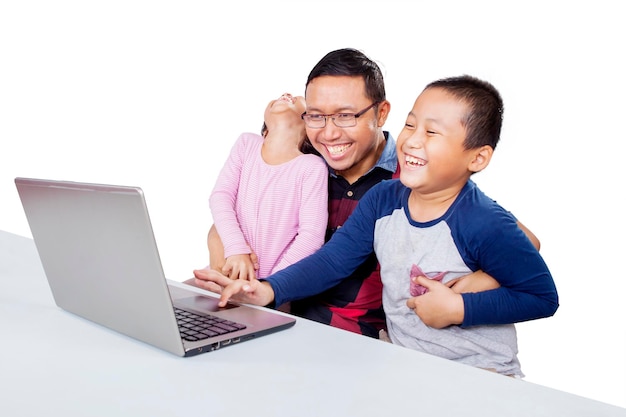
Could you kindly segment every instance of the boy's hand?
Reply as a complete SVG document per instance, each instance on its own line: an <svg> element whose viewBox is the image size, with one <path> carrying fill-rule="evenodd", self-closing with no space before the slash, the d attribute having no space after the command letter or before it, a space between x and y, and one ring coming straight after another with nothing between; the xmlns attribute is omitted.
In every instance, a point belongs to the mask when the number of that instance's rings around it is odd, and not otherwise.
<svg viewBox="0 0 626 417"><path fill-rule="evenodd" d="M194 270L195 284L199 287L221 294L219 306L224 307L231 298L235 301L251 304L263 306L270 304L274 299L274 293L269 283L257 281L254 277L250 280L244 280L240 279L234 280L212 269L204 269L200 270Z"/></svg>
<svg viewBox="0 0 626 417"><path fill-rule="evenodd" d="M462 297L444 284L440 282L422 276L413 278L414 282L427 288L428 292L419 296L407 299L407 306L413 310L426 325L435 328L443 328L451 325L463 323L464 313L464 305Z"/></svg>

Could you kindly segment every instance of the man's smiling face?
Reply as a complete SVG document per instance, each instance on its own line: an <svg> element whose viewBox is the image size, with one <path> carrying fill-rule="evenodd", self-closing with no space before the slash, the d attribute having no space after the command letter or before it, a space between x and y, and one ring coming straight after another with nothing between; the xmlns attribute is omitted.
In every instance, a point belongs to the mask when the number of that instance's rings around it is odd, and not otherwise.
<svg viewBox="0 0 626 417"><path fill-rule="evenodd" d="M378 112L378 107L374 106L359 117L355 126L351 127L337 127L329 116L324 128L306 128L307 134L312 144L330 166L340 175L347 177L359 177L375 165L378 156L377 150L380 140L380 128L382 124ZM309 83L306 90L307 114L326 114L349 113L355 114L371 105L373 101L366 96L365 83L362 77L348 76L320 76Z"/></svg>

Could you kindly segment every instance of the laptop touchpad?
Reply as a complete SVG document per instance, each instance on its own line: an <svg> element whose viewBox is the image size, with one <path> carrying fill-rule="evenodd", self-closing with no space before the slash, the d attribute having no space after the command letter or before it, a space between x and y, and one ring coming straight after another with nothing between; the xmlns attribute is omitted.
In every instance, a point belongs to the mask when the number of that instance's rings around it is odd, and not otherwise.
<svg viewBox="0 0 626 417"><path fill-rule="evenodd" d="M190 308L199 312L217 312L226 310L238 307L238 305L232 303L228 303L225 307L219 307L218 305L219 299L211 297L207 297L198 295L197 296L187 297L188 298L177 299L175 303L181 307L185 307Z"/></svg>

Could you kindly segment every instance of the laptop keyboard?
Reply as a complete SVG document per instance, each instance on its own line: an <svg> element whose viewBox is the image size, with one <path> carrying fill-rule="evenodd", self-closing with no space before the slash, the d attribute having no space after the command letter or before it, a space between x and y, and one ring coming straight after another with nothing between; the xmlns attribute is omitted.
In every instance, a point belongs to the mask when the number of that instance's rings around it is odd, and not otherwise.
<svg viewBox="0 0 626 417"><path fill-rule="evenodd" d="M220 318L215 316L207 315L199 315L179 308L175 308L175 313L182 338L188 341L197 341L224 334L234 332L239 330L246 329L245 325Z"/></svg>

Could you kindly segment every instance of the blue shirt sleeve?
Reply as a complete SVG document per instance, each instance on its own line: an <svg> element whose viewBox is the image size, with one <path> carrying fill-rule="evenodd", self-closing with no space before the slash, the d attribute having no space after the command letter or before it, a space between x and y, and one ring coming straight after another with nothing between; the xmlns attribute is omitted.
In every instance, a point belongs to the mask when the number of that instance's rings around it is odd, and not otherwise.
<svg viewBox="0 0 626 417"><path fill-rule="evenodd" d="M375 194L372 187L361 199L353 212L343 226L335 232L330 240L315 253L288 267L266 278L274 290L276 306L285 302L300 299L318 294L336 285L343 279L351 275L368 257L373 251L373 242L376 217L374 205Z"/></svg>
<svg viewBox="0 0 626 417"><path fill-rule="evenodd" d="M483 292L462 294L465 311L462 327L490 324L504 324L513 323L551 316L555 313L559 305L556 287L551 274L542 257L519 227L511 214L499 207L491 211L472 213L471 222L466 222L466 227L475 229L462 234L471 237L472 241L463 242L466 252L463 256L472 270L481 269L499 282L500 288ZM485 213L484 219L480 214Z"/></svg>

